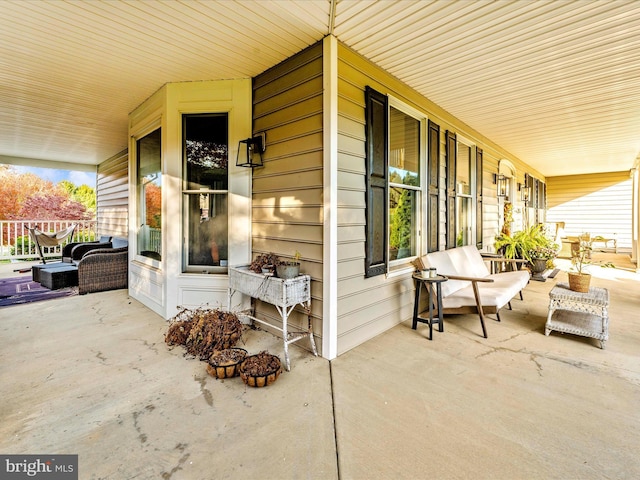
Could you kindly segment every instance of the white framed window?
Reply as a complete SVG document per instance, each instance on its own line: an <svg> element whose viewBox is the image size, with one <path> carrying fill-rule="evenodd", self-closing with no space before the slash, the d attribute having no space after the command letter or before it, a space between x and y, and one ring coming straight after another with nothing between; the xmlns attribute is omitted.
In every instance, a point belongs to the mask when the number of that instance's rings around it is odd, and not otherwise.
<svg viewBox="0 0 640 480"><path fill-rule="evenodd" d="M474 198L476 193L475 188L476 183L475 174L476 170L475 165L475 147L470 143L458 135L456 145L456 220L457 229L456 234L456 246L463 246L475 244L474 234L475 236L475 216L476 212Z"/></svg>
<svg viewBox="0 0 640 480"><path fill-rule="evenodd" d="M420 255L423 250L421 236L423 221L423 195L425 168L425 131L426 119L423 114L390 97L389 102L389 127L388 200L389 249L388 256L390 266L406 263L410 259Z"/></svg>
<svg viewBox="0 0 640 480"><path fill-rule="evenodd" d="M136 152L136 163L137 221L136 256L143 257L140 261L160 261L162 257L162 137L161 128L158 128L137 139L135 144Z"/></svg>

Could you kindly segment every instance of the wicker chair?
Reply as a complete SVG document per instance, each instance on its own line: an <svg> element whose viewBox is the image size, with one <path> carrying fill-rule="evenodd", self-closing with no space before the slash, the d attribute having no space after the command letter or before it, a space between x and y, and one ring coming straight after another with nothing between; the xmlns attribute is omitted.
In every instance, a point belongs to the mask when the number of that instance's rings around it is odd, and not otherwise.
<svg viewBox="0 0 640 480"><path fill-rule="evenodd" d="M117 248L104 248L92 250L86 253L78 263L78 280L79 294L83 294L102 291L127 288L128 286L128 247L125 246Z"/></svg>
<svg viewBox="0 0 640 480"><path fill-rule="evenodd" d="M63 247L62 254L62 261L67 263L78 262L86 252L96 248L112 248L112 236L101 236L98 241L86 242L75 242L69 243Z"/></svg>

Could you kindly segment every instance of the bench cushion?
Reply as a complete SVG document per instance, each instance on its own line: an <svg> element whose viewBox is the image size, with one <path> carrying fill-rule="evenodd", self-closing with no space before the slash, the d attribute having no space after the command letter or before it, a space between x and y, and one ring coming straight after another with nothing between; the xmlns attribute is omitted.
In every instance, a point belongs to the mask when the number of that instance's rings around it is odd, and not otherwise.
<svg viewBox="0 0 640 480"><path fill-rule="evenodd" d="M423 257L423 262L429 267L435 268L438 273L442 275L452 275L481 278L488 277L490 273L479 252L475 246L465 246L442 251L430 253ZM471 286L471 282L456 280L450 280L442 284L442 295L445 297L457 291Z"/></svg>
<svg viewBox="0 0 640 480"><path fill-rule="evenodd" d="M499 309L505 305L528 284L530 276L528 270L523 270L491 274L484 260L475 246L465 246L427 254L421 259L425 266L436 268L438 273L447 276L460 276L494 280L491 282L477 282L482 305ZM453 280L442 283L443 309L456 308L477 305L471 281Z"/></svg>
<svg viewBox="0 0 640 480"><path fill-rule="evenodd" d="M514 294L511 289L491 287L492 283L479 284L479 291L481 300L483 307L495 307L498 309L507 304L519 290L516 290ZM472 285L457 291L453 294L443 298L443 308L458 308L466 306L474 306L476 303Z"/></svg>

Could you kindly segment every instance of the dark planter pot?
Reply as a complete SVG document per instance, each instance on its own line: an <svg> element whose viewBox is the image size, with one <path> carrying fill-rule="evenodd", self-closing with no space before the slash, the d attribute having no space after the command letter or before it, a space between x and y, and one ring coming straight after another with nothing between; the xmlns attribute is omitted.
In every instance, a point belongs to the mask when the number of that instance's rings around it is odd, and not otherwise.
<svg viewBox="0 0 640 480"><path fill-rule="evenodd" d="M532 260L532 267L533 273L541 273L545 271L546 269L547 260L545 259L540 258L536 258Z"/></svg>

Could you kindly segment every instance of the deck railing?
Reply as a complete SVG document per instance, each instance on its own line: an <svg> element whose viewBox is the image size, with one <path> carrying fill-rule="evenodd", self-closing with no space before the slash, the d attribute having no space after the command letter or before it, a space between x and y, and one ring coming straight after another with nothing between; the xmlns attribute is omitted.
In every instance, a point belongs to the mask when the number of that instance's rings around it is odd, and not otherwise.
<svg viewBox="0 0 640 480"><path fill-rule="evenodd" d="M60 245L55 247L42 247L42 253L45 258L55 258L61 256L63 246L70 242L89 241L96 239L97 222L93 220L18 220L14 221L6 220L0 220L0 260L23 259L38 259L39 257L36 247L29 236L29 229L37 226L40 231L51 233L61 231L75 224L76 228L71 236Z"/></svg>

